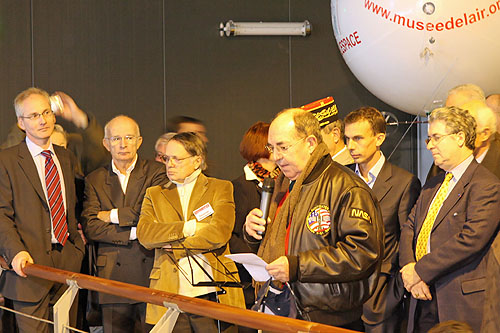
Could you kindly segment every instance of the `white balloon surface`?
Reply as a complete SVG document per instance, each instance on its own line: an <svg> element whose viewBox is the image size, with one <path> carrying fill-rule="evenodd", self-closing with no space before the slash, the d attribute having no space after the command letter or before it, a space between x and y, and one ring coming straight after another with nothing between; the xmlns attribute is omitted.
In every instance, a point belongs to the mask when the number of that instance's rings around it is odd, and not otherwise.
<svg viewBox="0 0 500 333"><path fill-rule="evenodd" d="M423 115L444 102L448 90L459 84L474 83L483 88L487 95L500 92L500 0L437 0L433 1L399 0L331 0L332 23L338 47L351 71L364 86L377 97L395 108L409 113Z"/></svg>

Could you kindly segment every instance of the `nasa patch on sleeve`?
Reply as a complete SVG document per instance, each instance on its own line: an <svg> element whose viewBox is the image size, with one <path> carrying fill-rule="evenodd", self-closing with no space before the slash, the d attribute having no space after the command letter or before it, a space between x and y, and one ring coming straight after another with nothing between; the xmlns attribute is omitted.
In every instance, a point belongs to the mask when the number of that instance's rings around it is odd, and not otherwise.
<svg viewBox="0 0 500 333"><path fill-rule="evenodd" d="M363 210L358 208L351 208L350 210L349 217L354 218L360 218L370 223L371 223L371 218L369 214Z"/></svg>
<svg viewBox="0 0 500 333"><path fill-rule="evenodd" d="M331 221L330 212L328 206L324 205L318 205L311 209L307 217L306 223L307 227L312 233L320 235L324 235L330 231L331 225Z"/></svg>

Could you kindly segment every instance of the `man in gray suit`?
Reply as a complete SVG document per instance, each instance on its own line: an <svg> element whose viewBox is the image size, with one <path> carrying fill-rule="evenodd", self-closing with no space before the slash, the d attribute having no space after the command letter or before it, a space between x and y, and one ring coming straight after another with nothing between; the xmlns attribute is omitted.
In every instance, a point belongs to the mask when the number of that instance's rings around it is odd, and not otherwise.
<svg viewBox="0 0 500 333"><path fill-rule="evenodd" d="M420 192L420 182L416 176L390 163L385 157L380 148L386 137L386 123L384 118L378 110L372 107L363 107L348 114L345 119L345 134L349 151L356 163L349 166L358 176L362 178L373 191L380 204L383 218L385 232L384 239L385 249L381 272L375 294L363 305L363 320L366 332L398 332L404 318L403 303L404 287L399 272L398 252L401 226L405 223L411 209L415 203Z"/></svg>
<svg viewBox="0 0 500 333"><path fill-rule="evenodd" d="M55 303L67 287L47 280L26 276L23 270L28 262L78 272L84 252L83 242L77 230L77 224L75 216L75 167L70 152L51 143L50 137L54 129L55 117L50 107L49 96L46 91L36 88L29 88L18 95L14 102L19 127L26 132L26 139L21 143L0 152L0 253L13 270L3 272L0 279L0 292L13 303L14 309L26 313L47 319L49 318L49 305ZM19 332L49 332L48 324L21 316L16 316ZM70 319L70 325L75 323L76 317Z"/></svg>
<svg viewBox="0 0 500 333"><path fill-rule="evenodd" d="M470 113L457 107L446 107L433 110L429 117L427 147L432 153L435 164L446 171L427 181L401 233L400 258L401 272L405 287L413 295L410 302L408 332L426 332L437 323L451 320L466 321L476 333L480 331L485 298L486 274L486 255L497 232L500 222L498 207L500 203L500 180L474 159L473 153L476 134L476 122Z"/></svg>
<svg viewBox="0 0 500 333"><path fill-rule="evenodd" d="M155 161L144 160L138 157L137 152L142 142L138 124L131 118L122 115L114 118L106 124L103 144L111 154L112 160L106 167L102 167L89 174L86 179L84 209L82 214L85 236L98 244L97 264L99 277L145 286L149 286L149 276L152 266L154 253L145 249L136 239L136 228L145 191L148 187L165 184L167 180L164 165ZM145 304L116 296L100 293L99 298L103 313L104 332L132 332L136 331L141 332L149 331L150 327L145 322Z"/></svg>

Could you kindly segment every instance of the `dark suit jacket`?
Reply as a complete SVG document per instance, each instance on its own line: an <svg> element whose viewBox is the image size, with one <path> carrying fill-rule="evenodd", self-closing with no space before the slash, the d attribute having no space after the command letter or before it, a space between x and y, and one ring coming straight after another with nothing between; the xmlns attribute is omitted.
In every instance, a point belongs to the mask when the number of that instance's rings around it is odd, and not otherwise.
<svg viewBox="0 0 500 333"><path fill-rule="evenodd" d="M486 254L498 229L500 218L498 212L500 201L500 180L474 159L444 202L431 230L430 241L431 252L420 259L415 266L416 271L425 283L435 288L440 322L451 320L465 321L471 325L475 332L479 332L483 313L486 267ZM415 262L415 249L416 241L432 200L444 179L444 173L429 180L424 187L419 198L402 230L400 246L400 263L402 267L409 263ZM409 330L413 328L416 300L411 298Z"/></svg>
<svg viewBox="0 0 500 333"><path fill-rule="evenodd" d="M235 207L235 222L230 241L229 242L231 253L249 253L254 252L245 240L243 233L243 228L247 215L252 209L260 207L261 195L262 190L258 185L258 180L246 180L244 173L243 175L232 181L234 191L233 192ZM255 301L255 291L252 285L252 277L244 267L243 265L236 263L240 277L240 279L243 284L243 291L247 308L251 308Z"/></svg>
<svg viewBox="0 0 500 333"><path fill-rule="evenodd" d="M365 303L363 311L363 321L371 325L379 323L390 316L396 309L401 302L404 294L404 287L400 281L393 281L399 278L399 265L398 258L400 231L417 199L420 192L421 186L420 182L416 176L403 169L396 166L386 160L373 186L372 190L380 204L385 229L384 240L385 245L384 256L381 269L381 277L374 295ZM355 163L348 166L355 171Z"/></svg>
<svg viewBox="0 0 500 333"><path fill-rule="evenodd" d="M244 174L232 181L234 191L233 191L235 206L235 223L231 238L229 242L231 253L248 253L253 252L244 239L243 234L243 227L246 217L251 210L260 206L261 194L262 191L256 180L252 181L246 180Z"/></svg>
<svg viewBox="0 0 500 333"><path fill-rule="evenodd" d="M494 174L500 179L500 140L497 135L495 138L491 143L490 147L485 156L485 157L481 163L481 164Z"/></svg>
<svg viewBox="0 0 500 333"><path fill-rule="evenodd" d="M75 196L74 169L70 156L70 152L61 147L54 145L54 149L60 163L65 186L66 213L68 226L69 238L62 251L62 262L55 266L51 256L51 222L49 208L35 164L25 142L0 152L0 253L9 265L17 253L21 251L28 251L36 264L54 267L79 273L84 250L84 246L81 238L77 231L77 224L75 216ZM0 277L0 292L6 297L17 301L37 302L49 292L54 282L32 277L24 278L20 277L13 271L6 271Z"/></svg>
<svg viewBox="0 0 500 333"><path fill-rule="evenodd" d="M500 332L500 254L500 234L497 234L488 254L487 265L485 300L484 312L481 332Z"/></svg>
<svg viewBox="0 0 500 333"><path fill-rule="evenodd" d="M124 195L117 175L113 172L111 163L96 170L86 177L84 209L82 213L82 219L85 235L91 240L98 243L98 255L97 260L98 276L103 278L130 283L147 287L149 283L149 274L152 268L154 252L145 249L137 240L129 241L131 227L136 227L138 222L144 195L149 186L164 185L167 181L164 164L153 161L138 159L136 165L131 173L127 187L126 194ZM97 218L98 212L111 210L118 207L119 224L108 223ZM135 301L103 293L99 293L99 300L101 304L114 303L137 303Z"/></svg>

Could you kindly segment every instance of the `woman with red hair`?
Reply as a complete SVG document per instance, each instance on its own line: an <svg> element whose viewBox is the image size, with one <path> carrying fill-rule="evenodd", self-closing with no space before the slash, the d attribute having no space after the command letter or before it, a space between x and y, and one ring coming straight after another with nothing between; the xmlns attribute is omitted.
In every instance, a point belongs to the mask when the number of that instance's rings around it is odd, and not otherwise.
<svg viewBox="0 0 500 333"><path fill-rule="evenodd" d="M236 213L235 223L231 239L229 241L231 253L247 253L252 252L243 237L243 227L247 214L253 209L260 206L263 179L267 177L276 178L280 171L275 164L266 148L268 138L269 124L262 122L257 122L249 128L244 135L240 144L240 154L247 162L243 169L243 175L232 181L234 188L234 197ZM254 304L255 297L251 277L245 269L241 265L237 264L238 269L241 281L244 287L245 302L248 309Z"/></svg>

